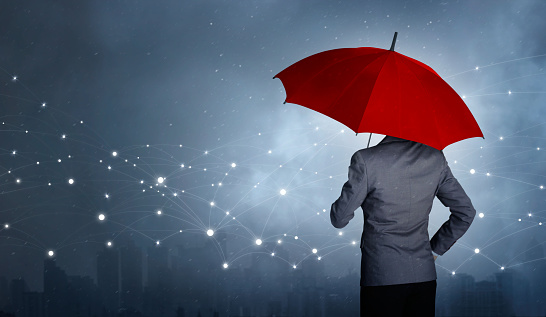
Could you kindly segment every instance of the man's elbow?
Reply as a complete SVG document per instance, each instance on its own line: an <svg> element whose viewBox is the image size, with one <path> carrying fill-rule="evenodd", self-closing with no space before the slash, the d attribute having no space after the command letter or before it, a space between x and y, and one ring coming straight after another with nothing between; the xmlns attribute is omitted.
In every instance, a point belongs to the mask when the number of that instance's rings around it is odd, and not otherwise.
<svg viewBox="0 0 546 317"><path fill-rule="evenodd" d="M339 222L335 222L333 221L331 222L334 227L338 229L344 228L347 224L348 223Z"/></svg>
<svg viewBox="0 0 546 317"><path fill-rule="evenodd" d="M334 227L339 229L344 228L347 224L349 222L342 220L340 220L335 217L334 213L331 213L330 215L331 223Z"/></svg>

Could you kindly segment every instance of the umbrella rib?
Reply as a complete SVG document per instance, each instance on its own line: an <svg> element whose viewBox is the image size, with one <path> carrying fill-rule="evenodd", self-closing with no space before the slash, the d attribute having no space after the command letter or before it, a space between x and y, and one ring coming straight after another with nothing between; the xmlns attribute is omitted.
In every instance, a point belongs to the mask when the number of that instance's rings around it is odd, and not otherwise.
<svg viewBox="0 0 546 317"><path fill-rule="evenodd" d="M423 89L423 90L428 96L427 100L431 100L432 95L426 87L427 86L424 86L422 82L415 72L406 63L408 62L405 60L401 60L402 63L409 71L415 78ZM443 135L440 132L440 131L436 116L434 116L434 124L436 128L436 132L439 138L442 142L443 144L444 139ZM427 106L428 106L430 110L431 104L430 102L427 102Z"/></svg>
<svg viewBox="0 0 546 317"><path fill-rule="evenodd" d="M386 62L386 60L390 55L390 51L388 55L387 53L386 56L385 60L381 66L381 69L377 72L377 76L376 76L374 81L374 85L371 92L370 92L368 100L370 100L369 99L373 93L373 91L375 88L375 83L379 77L380 74ZM368 103L367 102L365 107L364 107L362 115L359 117L361 118L357 129L356 133L358 133L358 131L363 132L368 132L373 133L370 131L360 131L360 128L363 122L363 120L364 112L366 111ZM366 66L368 67L371 63ZM362 71L363 71L366 69L364 68ZM370 136L371 138L371 133Z"/></svg>
<svg viewBox="0 0 546 317"><path fill-rule="evenodd" d="M374 59L374 60L367 64L362 70L358 72L350 82L345 86L343 90L330 105L325 112L329 114L338 101L343 95L354 83L359 77L370 65L374 63L379 59L384 56L388 57L388 54L382 54L378 56ZM374 79L374 86L385 63L385 61L384 60L383 64ZM367 107L364 107L362 112L365 112L366 108ZM357 131L355 131L357 134L359 129L357 127ZM359 122L359 126L360 128L360 124Z"/></svg>
<svg viewBox="0 0 546 317"><path fill-rule="evenodd" d="M366 55L358 55L356 56L352 56L344 58L338 61L336 61L325 67L315 74L304 81L300 84L298 86L292 93L292 96L296 95L299 89L305 85L307 83L324 72L337 64L348 60L354 58L358 58ZM380 51L378 51L378 53L383 53ZM354 48L352 49L356 49L358 48ZM375 54L377 53L372 53Z"/></svg>

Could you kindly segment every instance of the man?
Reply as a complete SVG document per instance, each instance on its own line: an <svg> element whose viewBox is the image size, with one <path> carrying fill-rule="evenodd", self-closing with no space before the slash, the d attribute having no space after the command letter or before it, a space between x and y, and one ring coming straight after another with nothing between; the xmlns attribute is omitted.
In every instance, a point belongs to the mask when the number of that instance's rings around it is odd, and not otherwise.
<svg viewBox="0 0 546 317"><path fill-rule="evenodd" d="M364 213L364 227L360 245L362 254L361 269L361 316L435 316L436 281L435 254L442 255L467 231L475 216L476 212L469 198L451 172L442 151L423 144L390 136L386 136L377 146L357 151L352 157L349 169L348 180L343 186L340 197L332 204L330 214L331 222L335 228L344 228L354 216L354 212L360 205ZM451 215L429 242L428 221L434 198L438 197L444 206L449 207Z"/></svg>

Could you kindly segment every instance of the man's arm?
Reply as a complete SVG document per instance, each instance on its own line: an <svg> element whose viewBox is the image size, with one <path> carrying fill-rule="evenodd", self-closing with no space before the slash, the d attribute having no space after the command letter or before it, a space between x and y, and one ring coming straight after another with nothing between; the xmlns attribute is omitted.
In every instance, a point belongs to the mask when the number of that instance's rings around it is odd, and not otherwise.
<svg viewBox="0 0 546 317"><path fill-rule="evenodd" d="M456 241L463 236L471 224L475 216L476 212L472 204L470 199L466 194L462 187L452 173L446 161L437 194L436 195L445 207L449 207L451 214L448 221L443 224L430 241L432 251L437 254L442 255L449 250Z"/></svg>
<svg viewBox="0 0 546 317"><path fill-rule="evenodd" d="M352 156L348 174L348 181L343 185L340 197L331 205L330 217L332 225L337 228L344 228L354 216L354 212L363 202L367 195L367 183L366 166L358 151Z"/></svg>

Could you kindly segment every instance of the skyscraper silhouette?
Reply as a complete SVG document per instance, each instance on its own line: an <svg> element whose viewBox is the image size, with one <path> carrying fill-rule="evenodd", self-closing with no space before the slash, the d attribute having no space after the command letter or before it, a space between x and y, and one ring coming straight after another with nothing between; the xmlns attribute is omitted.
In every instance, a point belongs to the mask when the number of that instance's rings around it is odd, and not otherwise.
<svg viewBox="0 0 546 317"><path fill-rule="evenodd" d="M121 292L121 307L126 308L133 308L138 310L142 310L142 286L143 288L142 277L143 273L142 268L142 250L134 244L134 241L130 240L127 244L121 248L120 253Z"/></svg>
<svg viewBox="0 0 546 317"><path fill-rule="evenodd" d="M105 313L108 316L114 316L119 306L120 299L119 276L119 253L117 249L105 247L105 248L97 253L97 281L100 292L101 303Z"/></svg>

